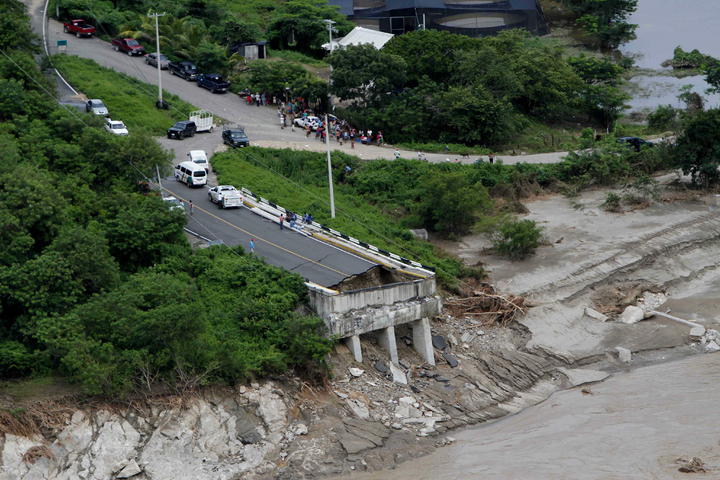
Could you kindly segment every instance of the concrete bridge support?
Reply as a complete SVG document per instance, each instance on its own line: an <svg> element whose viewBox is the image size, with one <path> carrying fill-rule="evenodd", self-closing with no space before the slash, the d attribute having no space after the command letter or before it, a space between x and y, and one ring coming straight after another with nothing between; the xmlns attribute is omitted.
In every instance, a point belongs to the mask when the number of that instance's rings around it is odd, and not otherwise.
<svg viewBox="0 0 720 480"><path fill-rule="evenodd" d="M399 361L395 334L395 330L394 326L389 326L379 331L378 337L380 346L386 350L389 354L391 362L397 366L399 365L398 361Z"/></svg>
<svg viewBox="0 0 720 480"><path fill-rule="evenodd" d="M356 362L362 363L363 359L360 339L359 335L353 335L344 339L344 340L348 348L352 353Z"/></svg>
<svg viewBox="0 0 720 480"><path fill-rule="evenodd" d="M428 364L435 365L434 352L432 344L432 340L430 324L428 318L422 318L411 323L414 348Z"/></svg>

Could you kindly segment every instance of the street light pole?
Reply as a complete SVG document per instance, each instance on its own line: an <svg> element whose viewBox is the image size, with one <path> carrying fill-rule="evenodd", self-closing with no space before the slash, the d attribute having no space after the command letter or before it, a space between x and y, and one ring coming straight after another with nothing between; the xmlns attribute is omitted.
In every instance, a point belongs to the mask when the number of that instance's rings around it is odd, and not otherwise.
<svg viewBox="0 0 720 480"><path fill-rule="evenodd" d="M325 138L327 149L327 160L328 172L329 192L330 200L331 218L335 218L334 189L333 185L332 168L330 144L330 128L328 115L326 112L325 119ZM336 22L329 19L323 20L327 27L330 41L330 53L332 54L334 48L333 43L332 34L333 26ZM328 91L328 98L327 105L329 111L331 102L331 96Z"/></svg>
<svg viewBox="0 0 720 480"><path fill-rule="evenodd" d="M160 56L159 28L159 23L158 18L165 15L165 13L160 14L156 12L152 14L148 13L148 17L154 17L155 21L156 39L156 59L158 75L158 97L157 108L163 108L162 87L161 67Z"/></svg>

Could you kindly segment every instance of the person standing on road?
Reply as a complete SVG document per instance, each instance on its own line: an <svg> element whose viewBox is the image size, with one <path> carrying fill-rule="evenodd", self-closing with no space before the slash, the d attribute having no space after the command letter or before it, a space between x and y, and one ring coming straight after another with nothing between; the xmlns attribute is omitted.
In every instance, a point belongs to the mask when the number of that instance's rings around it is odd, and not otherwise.
<svg viewBox="0 0 720 480"><path fill-rule="evenodd" d="M488 157L489 163L492 164L494 163L494 153L490 153Z"/></svg>
<svg viewBox="0 0 720 480"><path fill-rule="evenodd" d="M281 113L279 116L280 121L280 125L281 129L284 129L285 127L285 115Z"/></svg>
<svg viewBox="0 0 720 480"><path fill-rule="evenodd" d="M188 202L189 206L189 214L192 215L193 215L193 203L190 199Z"/></svg>
<svg viewBox="0 0 720 480"><path fill-rule="evenodd" d="M251 238L248 245L250 254L254 254L255 243L254 238Z"/></svg>
<svg viewBox="0 0 720 480"><path fill-rule="evenodd" d="M285 218L284 214L280 214L279 218L279 222L280 230L283 230L284 228L284 224Z"/></svg>

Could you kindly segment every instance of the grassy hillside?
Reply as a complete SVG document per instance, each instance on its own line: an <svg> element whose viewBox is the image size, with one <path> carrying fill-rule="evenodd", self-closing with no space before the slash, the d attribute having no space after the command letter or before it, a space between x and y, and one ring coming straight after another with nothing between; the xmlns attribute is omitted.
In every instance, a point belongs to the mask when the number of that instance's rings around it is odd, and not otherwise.
<svg viewBox="0 0 720 480"><path fill-rule="evenodd" d="M157 96L157 87L137 80L126 75L101 66L92 60L68 55L55 55L52 62L73 86L90 98L99 98L107 105L111 118L123 121L131 132L142 131L154 135L163 135L168 127L176 121L187 119L189 112L197 108L164 90L163 97L172 107L167 110L160 110L155 107Z"/></svg>

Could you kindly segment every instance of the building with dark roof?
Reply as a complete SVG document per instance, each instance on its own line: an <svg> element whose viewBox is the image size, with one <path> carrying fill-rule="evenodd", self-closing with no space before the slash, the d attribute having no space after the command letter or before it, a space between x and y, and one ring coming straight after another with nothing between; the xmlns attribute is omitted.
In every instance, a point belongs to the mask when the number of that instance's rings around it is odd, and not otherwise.
<svg viewBox="0 0 720 480"><path fill-rule="evenodd" d="M341 12L349 17L356 25L397 35L422 28L423 23L427 29L445 30L454 33L476 36L490 35L506 29L523 28L535 34L542 35L549 31L538 0L328 0L330 4L338 6Z"/></svg>

